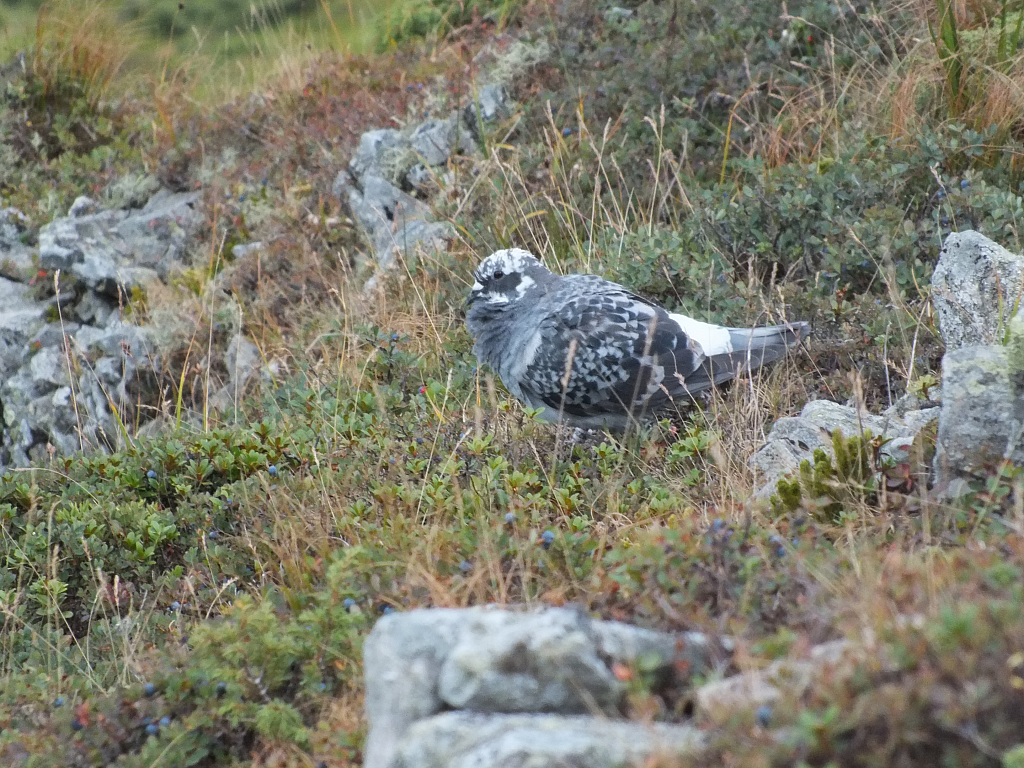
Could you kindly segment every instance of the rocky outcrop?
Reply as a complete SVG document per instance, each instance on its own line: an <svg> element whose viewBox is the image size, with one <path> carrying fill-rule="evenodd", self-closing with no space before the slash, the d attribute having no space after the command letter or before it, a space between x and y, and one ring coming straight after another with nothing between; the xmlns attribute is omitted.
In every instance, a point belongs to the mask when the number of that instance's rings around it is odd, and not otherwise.
<svg viewBox="0 0 1024 768"><path fill-rule="evenodd" d="M1003 459L1024 466L1024 316L1018 313L1024 288L1024 256L1015 255L976 232L951 233L944 244L933 277L933 298L946 351L942 363L942 404L934 462L935 483L940 492L955 495L965 488L963 481L973 475L991 473Z"/></svg>
<svg viewBox="0 0 1024 768"><path fill-rule="evenodd" d="M781 418L776 422L768 436L767 443L751 459L751 464L761 479L755 498L768 499L774 494L779 480L796 472L803 460L813 461L814 451L821 449L834 459L832 435L836 429L848 438L869 431L874 436L883 436L887 441L881 450L882 455L900 463L908 460L916 437L921 430L935 423L939 416L939 407L926 403L926 407L906 410L897 406L881 415L874 415L852 407L824 400L807 402L799 416ZM896 414L904 410L902 417Z"/></svg>
<svg viewBox="0 0 1024 768"><path fill-rule="evenodd" d="M550 54L546 44L534 45L503 40L504 47L499 54L489 49L475 66L486 68L485 85L475 90L469 104L444 116L428 119L406 130L376 129L362 135L357 149L347 168L339 172L333 184L333 193L345 203L364 232L375 262L381 270L390 267L398 256L410 255L418 248L433 252L444 251L452 234L449 225L435 220L426 199L442 185L448 173L446 167L452 157L478 154L484 130L488 124L509 114L508 84L516 77L545 59ZM367 289L377 285L375 276L367 283Z"/></svg>
<svg viewBox="0 0 1024 768"><path fill-rule="evenodd" d="M174 194L163 190L140 202L140 193L154 189L153 180L136 180L118 192L119 199L143 207L131 209L105 209L89 198L77 198L66 217L56 219L38 230L38 246L33 248L25 217L9 208L0 212L0 368L0 468L45 461L49 453L116 446L121 438L122 423L136 405L156 398L156 377L162 368L155 331L130 322L131 301L152 282L166 278L183 257L190 237L202 222L198 193Z"/></svg>
<svg viewBox="0 0 1024 768"><path fill-rule="evenodd" d="M1002 344L1009 320L1017 313L1024 295L1024 258L1012 253L974 230L950 233L943 246L932 277L932 302L938 318L941 335L948 351L971 345Z"/></svg>
<svg viewBox="0 0 1024 768"><path fill-rule="evenodd" d="M604 718L617 718L626 687L615 671L618 666L628 667L643 663L645 669L678 682L713 670L719 649L701 633L663 634L619 623L592 620L584 611L567 608L515 611L488 606L461 610L447 609L423 610L385 616L377 623L364 645L367 715L370 727L365 751L367 768L463 764L498 765L502 762L470 763L481 755L499 755L510 744L527 744L540 734L562 730L564 735L553 743L533 742L540 765L554 765L555 756L599 754L608 746L608 732L631 740L623 760L652 755L662 742L695 745L700 741L689 731L641 734L642 727L622 722L601 735L608 722L590 717L570 718L566 715L600 715ZM589 765L624 765L609 746L608 762L582 763ZM439 714L454 708L459 716ZM550 720L535 713L550 713Z"/></svg>

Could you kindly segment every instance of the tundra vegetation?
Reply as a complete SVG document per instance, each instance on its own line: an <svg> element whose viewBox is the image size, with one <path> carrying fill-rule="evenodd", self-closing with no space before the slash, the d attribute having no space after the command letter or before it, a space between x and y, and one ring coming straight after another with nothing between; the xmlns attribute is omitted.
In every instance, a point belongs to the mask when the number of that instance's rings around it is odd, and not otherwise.
<svg viewBox="0 0 1024 768"><path fill-rule="evenodd" d="M837 2L593 3L582 0L396 0L382 9L368 3L198 0L177 4L59 0L0 4L0 207L18 207L38 229L83 194L98 199L124 175L145 172L173 191L201 189L206 223L172 284L134 296L126 312L146 323L171 306L189 329L172 347L153 426L125 422L121 448L111 454L53 455L46 465L7 471L0 483L0 763L30 766L358 766L362 758L361 641L383 612L488 603L580 604L596 615L663 629L693 629L736 638L735 668L753 670L817 642L846 637L877 650L856 676L777 703L768 716L791 735L783 744L756 722L727 723L707 765L1024 765L1024 477L1015 466L994 465L954 502L927 493L933 436L925 435L908 462L893 466L872 436L836 436L837 458L819 457L763 504L750 498L756 482L748 463L774 421L821 397L878 412L905 395L925 397L939 379L942 346L929 301L930 274L946 234L975 228L1016 253L1024 252L1024 65L1020 0ZM510 245L531 249L556 270L596 272L698 318L737 325L812 318L816 332L808 347L769 373L726 389L676 418L625 435L572 438L510 400L490 371L477 369L460 313L473 268L484 254ZM411 253L364 295L373 261L332 184L366 129L405 126L471 103L483 73L479 51L505 51L515 39L549 49L542 64L507 72L514 110L487 126L478 152L456 157L430 184L435 215L456 233L447 254ZM228 341L239 330L258 347L269 371L228 414L205 408ZM634 717L678 721L690 715L685 697L668 703L636 676ZM265 247L235 258L233 246L259 240Z"/></svg>

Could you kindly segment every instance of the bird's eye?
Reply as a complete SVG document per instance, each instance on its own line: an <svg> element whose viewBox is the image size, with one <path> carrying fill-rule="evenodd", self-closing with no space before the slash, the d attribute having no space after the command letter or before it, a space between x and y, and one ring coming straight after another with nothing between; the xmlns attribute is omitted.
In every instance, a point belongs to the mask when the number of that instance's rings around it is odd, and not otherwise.
<svg viewBox="0 0 1024 768"><path fill-rule="evenodd" d="M499 271L494 272L492 276L494 280L495 279L500 279L505 276L503 272L499 270Z"/></svg>

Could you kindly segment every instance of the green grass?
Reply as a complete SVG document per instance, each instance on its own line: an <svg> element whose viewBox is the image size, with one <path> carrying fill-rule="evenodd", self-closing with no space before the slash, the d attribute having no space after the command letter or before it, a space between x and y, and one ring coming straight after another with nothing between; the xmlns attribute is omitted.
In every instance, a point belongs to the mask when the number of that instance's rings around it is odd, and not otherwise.
<svg viewBox="0 0 1024 768"><path fill-rule="evenodd" d="M881 8L877 16L809 1L782 20L773 4L646 4L625 21L592 13L589 4L405 4L351 57L318 8L249 36L178 38L125 63L83 30L77 46L48 31L36 74L17 83L0 108L9 162L0 168L0 193L40 222L130 171L205 193L207 220L188 265L164 291L133 305L133 319L189 318L196 332L168 351L162 404L165 429L110 455L60 458L0 479L0 757L29 753L37 765L357 766L363 734L360 646L377 615L424 606L576 602L603 616L663 629L700 629L738 639L737 667L756 668L830 638L866 644L867 652L839 674L771 709L772 730L739 710L727 723L702 720L714 739L707 765L985 765L1020 758L1024 477L1017 468L994 466L954 505L923 495L932 437L902 466L881 460L877 440L836 435L837 461L816 457L771 503L755 504L749 460L775 419L798 411L811 398L852 399L875 412L936 381L943 349L929 308L930 269L950 230L977 228L1010 248L1022 250L1023 121L1013 106L1020 54L1002 50L999 75L970 69L956 120L928 25L911 7ZM577 445L509 398L489 370L478 370L460 313L470 274L480 257L498 246L529 247L557 270L594 270L673 307L729 324L813 318L816 332L807 351L691 411L626 437L592 436ZM481 155L459 159L433 203L459 240L443 259L414 255L383 280L384 293L369 301L360 291L370 269L355 256L364 245L331 183L364 129L414 122L465 104L481 72L466 65L500 32L545 41L549 62L510 83L520 108L504 123L490 127ZM235 416L205 413L205 394L224 376L217 360L237 326L256 343L276 374L250 391ZM686 695L661 698L638 686L629 713L675 722L687 718ZM19 116L25 108L56 115L41 150ZM491 57L501 72L515 72L522 49L506 46ZM228 245L263 238L263 252L233 261ZM159 76L143 62L144 55L189 65ZM985 33L983 21L959 20L963 41Z"/></svg>

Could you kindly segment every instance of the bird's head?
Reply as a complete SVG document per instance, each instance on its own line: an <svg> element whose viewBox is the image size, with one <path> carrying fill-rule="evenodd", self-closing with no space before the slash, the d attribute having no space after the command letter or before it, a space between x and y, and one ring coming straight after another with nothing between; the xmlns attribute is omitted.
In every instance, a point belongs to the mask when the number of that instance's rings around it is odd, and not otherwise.
<svg viewBox="0 0 1024 768"><path fill-rule="evenodd" d="M544 267L538 259L525 250L513 248L496 251L482 261L474 273L475 281L466 302L467 308L483 305L494 309L510 307L524 298L531 289L541 285L554 277L551 272Z"/></svg>

